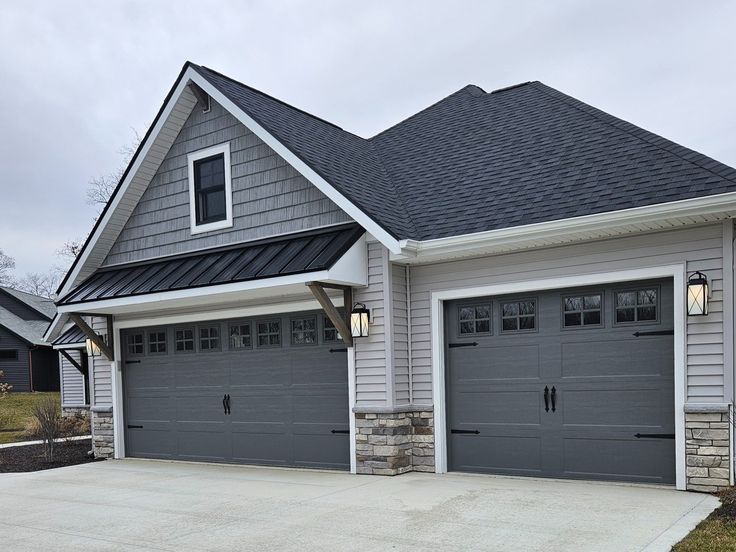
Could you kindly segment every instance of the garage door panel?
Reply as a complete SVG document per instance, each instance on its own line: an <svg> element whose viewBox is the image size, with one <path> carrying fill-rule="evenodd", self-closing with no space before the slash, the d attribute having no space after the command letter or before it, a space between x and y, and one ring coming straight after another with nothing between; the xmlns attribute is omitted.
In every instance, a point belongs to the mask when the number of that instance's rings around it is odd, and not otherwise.
<svg viewBox="0 0 736 552"><path fill-rule="evenodd" d="M176 435L171 430L171 424L167 422L163 423L148 423L144 428L128 430L126 434L126 451L129 456L148 458L171 458L176 456Z"/></svg>
<svg viewBox="0 0 736 552"><path fill-rule="evenodd" d="M279 432L249 433L234 432L232 436L232 457L235 462L284 466L293 464L293 448L291 435Z"/></svg>
<svg viewBox="0 0 736 552"><path fill-rule="evenodd" d="M293 397L293 418L297 424L324 424L334 426L345 426L348 422L342 414L348 406L347 399L344 395L338 395L326 393L312 395L308 394L301 394Z"/></svg>
<svg viewBox="0 0 736 552"><path fill-rule="evenodd" d="M593 426L597 425L601 426L660 427L667 421L661 418L666 406L669 402L663 395L660 387L640 388L631 389L623 387L590 388L582 390L566 390L560 394L559 401L562 408L562 423L566 426L572 425Z"/></svg>
<svg viewBox="0 0 736 552"><path fill-rule="evenodd" d="M287 386L291 384L291 370L290 366L291 360L289 355L279 350L271 349L270 352L259 352L251 351L238 355L231 355L227 358L229 374L229 384L234 387L240 387Z"/></svg>
<svg viewBox="0 0 736 552"><path fill-rule="evenodd" d="M329 467L335 469L349 469L350 440L349 435L337 434L326 434L296 433L293 440L295 465L306 467Z"/></svg>
<svg viewBox="0 0 736 552"><path fill-rule="evenodd" d="M454 470L484 473L499 473L537 475L543 472L541 440L539 436L503 436L497 435L452 435L450 439L450 463Z"/></svg>
<svg viewBox="0 0 736 552"><path fill-rule="evenodd" d="M563 442L565 474L569 476L592 479L626 480L658 483L674 481L674 448L672 440L659 439L639 440L629 437L602 439L590 438L565 438Z"/></svg>
<svg viewBox="0 0 736 552"><path fill-rule="evenodd" d="M540 392L536 390L470 392L458 393L457 398L458 403L451 413L452 427L461 428L467 426L509 424L520 425L539 425L541 416L542 405Z"/></svg>
<svg viewBox="0 0 736 552"><path fill-rule="evenodd" d="M627 338L616 340L594 340L562 343L562 377L600 377L633 376L637 377L654 376L669 376L672 371L674 356L672 339Z"/></svg>
<svg viewBox="0 0 736 552"><path fill-rule="evenodd" d="M191 428L185 430L179 423L179 430L176 434L177 440L177 455L182 459L200 461L223 461L231 456L230 445L230 441L222 438L224 433L213 426L209 428L204 424L199 424L195 426L204 430L193 429Z"/></svg>
<svg viewBox="0 0 736 552"><path fill-rule="evenodd" d="M536 345L508 346L486 346L454 348L449 349L451 371L450 376L454 383L471 383L500 381L508 379L540 379L540 346Z"/></svg>

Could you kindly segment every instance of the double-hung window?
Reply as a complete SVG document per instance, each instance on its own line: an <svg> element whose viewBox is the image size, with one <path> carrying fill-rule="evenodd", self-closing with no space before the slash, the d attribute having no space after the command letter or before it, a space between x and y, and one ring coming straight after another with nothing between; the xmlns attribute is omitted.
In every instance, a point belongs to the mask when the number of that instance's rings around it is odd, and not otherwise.
<svg viewBox="0 0 736 552"><path fill-rule="evenodd" d="M232 192L230 162L230 151L229 142L188 154L188 164L191 228L191 234L232 227Z"/></svg>

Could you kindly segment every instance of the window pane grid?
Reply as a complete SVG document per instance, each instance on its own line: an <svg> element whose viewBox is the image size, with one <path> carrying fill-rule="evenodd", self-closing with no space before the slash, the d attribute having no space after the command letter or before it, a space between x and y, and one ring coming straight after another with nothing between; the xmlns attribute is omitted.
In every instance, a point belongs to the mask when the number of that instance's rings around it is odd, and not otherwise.
<svg viewBox="0 0 736 552"><path fill-rule="evenodd" d="M270 321L261 321L257 323L257 342L259 347L279 346L281 343L281 338L280 321L276 320Z"/></svg>
<svg viewBox="0 0 736 552"><path fill-rule="evenodd" d="M616 298L615 319L616 323L640 322L649 321L656 321L658 316L657 311L657 289L653 288L648 288L639 290L616 292L615 296Z"/></svg>
<svg viewBox="0 0 736 552"><path fill-rule="evenodd" d="M234 349L238 349L251 348L252 346L250 327L250 324L240 324L236 325L230 326L230 347Z"/></svg>
<svg viewBox="0 0 736 552"><path fill-rule="evenodd" d="M194 333L192 329L182 329L175 331L175 350L179 352L194 351Z"/></svg>
<svg viewBox="0 0 736 552"><path fill-rule="evenodd" d="M600 326L602 319L601 313L602 297L599 293L592 295L565 297L563 301L563 312L564 310L563 323L564 327L579 326Z"/></svg>
<svg viewBox="0 0 736 552"><path fill-rule="evenodd" d="M526 331L535 329L535 322L536 302L532 300L523 301L505 302L501 303L501 317L502 321L501 325L502 331L506 332L515 331Z"/></svg>
<svg viewBox="0 0 736 552"><path fill-rule="evenodd" d="M226 219L226 191L224 159L224 153L216 156L194 162L194 174L197 224L202 224Z"/></svg>
<svg viewBox="0 0 736 552"><path fill-rule="evenodd" d="M163 331L156 331L152 332L149 332L148 336L149 350L150 353L166 353L166 333Z"/></svg>
<svg viewBox="0 0 736 552"><path fill-rule="evenodd" d="M137 333L133 334L128 334L126 339L127 349L127 353L131 355L142 355L144 352L144 337L143 333Z"/></svg>
<svg viewBox="0 0 736 552"><path fill-rule="evenodd" d="M312 317L308 318L291 320L291 343L297 345L305 345L318 343L317 342L316 318Z"/></svg>
<svg viewBox="0 0 736 552"><path fill-rule="evenodd" d="M215 326L205 327L199 328L199 345L200 351L210 351L219 349L220 341L220 332L219 327Z"/></svg>
<svg viewBox="0 0 736 552"><path fill-rule="evenodd" d="M329 317L325 316L323 317L324 323L324 334L323 336L324 342L335 342L342 341L342 337L337 330L334 325L332 321Z"/></svg>
<svg viewBox="0 0 736 552"><path fill-rule="evenodd" d="M460 307L458 311L459 325L459 330L461 335L468 335L486 333L490 333L491 329L491 306L488 304Z"/></svg>

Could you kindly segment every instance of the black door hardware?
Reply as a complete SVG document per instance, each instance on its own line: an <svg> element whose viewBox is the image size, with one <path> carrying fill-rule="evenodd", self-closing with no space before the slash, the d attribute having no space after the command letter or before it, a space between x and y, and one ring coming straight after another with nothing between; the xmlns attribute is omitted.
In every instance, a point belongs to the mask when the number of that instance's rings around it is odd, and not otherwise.
<svg viewBox="0 0 736 552"><path fill-rule="evenodd" d="M641 332L637 331L632 334L634 337L647 336L671 335L674 335L674 330L660 330L656 331L645 331Z"/></svg>
<svg viewBox="0 0 736 552"><path fill-rule="evenodd" d="M549 388L545 385L544 393L545 411L548 412L549 410Z"/></svg>
<svg viewBox="0 0 736 552"><path fill-rule="evenodd" d="M480 430L469 430L451 429L451 433L454 434L480 434Z"/></svg>
<svg viewBox="0 0 736 552"><path fill-rule="evenodd" d="M478 345L478 342L470 342L466 343L451 343L447 346L450 348L469 347L473 347Z"/></svg>
<svg viewBox="0 0 736 552"><path fill-rule="evenodd" d="M141 362L141 360L126 360L125 362L126 366L128 364L137 364Z"/></svg>
<svg viewBox="0 0 736 552"><path fill-rule="evenodd" d="M668 439L675 439L675 434L655 433L638 433L634 435L637 439L642 438Z"/></svg>
<svg viewBox="0 0 736 552"><path fill-rule="evenodd" d="M228 394L224 394L222 402L224 410L224 414L229 415L230 413L230 395Z"/></svg>
<svg viewBox="0 0 736 552"><path fill-rule="evenodd" d="M130 429L141 429L144 427L141 425L127 425L127 428Z"/></svg>
<svg viewBox="0 0 736 552"><path fill-rule="evenodd" d="M332 435L333 434L348 434L351 432L348 430L338 430L335 429L331 430Z"/></svg>
<svg viewBox="0 0 736 552"><path fill-rule="evenodd" d="M552 412L556 412L556 390L555 386L553 386L551 392L551 394Z"/></svg>
<svg viewBox="0 0 736 552"><path fill-rule="evenodd" d="M343 352L347 352L347 348L332 348L328 350L330 353Z"/></svg>

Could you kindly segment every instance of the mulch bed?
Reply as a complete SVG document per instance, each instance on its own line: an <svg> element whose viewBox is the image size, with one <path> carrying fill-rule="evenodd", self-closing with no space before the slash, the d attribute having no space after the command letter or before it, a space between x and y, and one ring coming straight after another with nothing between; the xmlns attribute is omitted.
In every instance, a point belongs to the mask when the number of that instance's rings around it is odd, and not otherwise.
<svg viewBox="0 0 736 552"><path fill-rule="evenodd" d="M23 472L31 472L91 462L96 460L86 455L91 448L91 439L57 443L54 450L54 459L50 462L45 459L42 445L27 445L0 449L0 473Z"/></svg>

